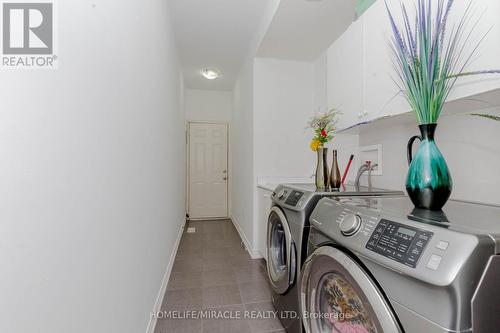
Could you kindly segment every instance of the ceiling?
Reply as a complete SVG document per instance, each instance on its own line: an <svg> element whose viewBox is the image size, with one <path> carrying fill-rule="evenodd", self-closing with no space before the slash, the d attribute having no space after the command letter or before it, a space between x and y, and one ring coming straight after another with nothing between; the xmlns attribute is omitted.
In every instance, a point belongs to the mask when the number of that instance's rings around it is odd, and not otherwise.
<svg viewBox="0 0 500 333"><path fill-rule="evenodd" d="M180 57L183 69L185 84L186 88L195 89L218 90L232 90L241 67L246 59L257 50L259 44L272 18L278 4L280 0L168 0ZM201 77L200 71L207 67L217 69L223 75L219 78L211 81Z"/></svg>
<svg viewBox="0 0 500 333"><path fill-rule="evenodd" d="M352 0L282 0L258 51L258 56L301 61L314 61L325 50L347 29L354 19L356 14L356 2Z"/></svg>

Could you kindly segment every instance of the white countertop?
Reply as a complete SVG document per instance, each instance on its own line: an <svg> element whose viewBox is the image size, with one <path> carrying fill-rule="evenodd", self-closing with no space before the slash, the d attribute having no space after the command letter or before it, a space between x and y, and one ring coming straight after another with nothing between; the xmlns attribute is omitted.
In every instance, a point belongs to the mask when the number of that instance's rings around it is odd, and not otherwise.
<svg viewBox="0 0 500 333"><path fill-rule="evenodd" d="M256 186L259 188L270 192L274 192L274 191L279 184L275 183L260 183Z"/></svg>
<svg viewBox="0 0 500 333"><path fill-rule="evenodd" d="M259 178L258 177L257 186L259 188L270 192L274 192L278 185L283 184L298 183L309 184L313 184L313 179L306 177L290 177L286 178L282 177L263 177Z"/></svg>

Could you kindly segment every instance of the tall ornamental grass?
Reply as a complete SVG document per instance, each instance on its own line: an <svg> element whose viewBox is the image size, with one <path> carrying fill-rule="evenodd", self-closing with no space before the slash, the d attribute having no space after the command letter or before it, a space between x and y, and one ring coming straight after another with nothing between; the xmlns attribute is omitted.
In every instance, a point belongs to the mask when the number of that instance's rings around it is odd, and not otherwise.
<svg viewBox="0 0 500 333"><path fill-rule="evenodd" d="M401 2L402 23L399 27L395 21L394 17L386 2L387 9L393 34L390 46L394 55L394 65L397 75L397 83L417 118L419 124L425 124L436 123L442 111L444 105L457 80L461 77L471 75L494 73L500 73L496 70L466 72L467 68L471 62L486 34L477 41L471 41L473 33L477 27L479 19L471 23L473 15L473 7L471 2L460 20L450 27L448 20L450 12L453 8L454 0L416 0L415 16L414 21L410 19L406 5Z"/></svg>

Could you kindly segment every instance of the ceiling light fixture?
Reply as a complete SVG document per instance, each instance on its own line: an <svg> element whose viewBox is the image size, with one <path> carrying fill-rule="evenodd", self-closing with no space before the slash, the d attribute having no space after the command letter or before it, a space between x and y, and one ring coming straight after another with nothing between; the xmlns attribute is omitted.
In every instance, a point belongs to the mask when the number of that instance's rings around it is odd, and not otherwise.
<svg viewBox="0 0 500 333"><path fill-rule="evenodd" d="M207 79L210 80L214 80L220 77L221 75L219 71L212 69L207 69L209 68L201 70L201 74Z"/></svg>

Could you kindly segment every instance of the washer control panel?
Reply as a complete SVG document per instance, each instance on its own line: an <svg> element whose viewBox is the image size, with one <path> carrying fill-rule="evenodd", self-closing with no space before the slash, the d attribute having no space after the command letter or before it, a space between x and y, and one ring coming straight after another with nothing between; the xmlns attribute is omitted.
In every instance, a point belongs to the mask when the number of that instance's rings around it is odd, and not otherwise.
<svg viewBox="0 0 500 333"><path fill-rule="evenodd" d="M293 207L297 206L298 203L301 198L303 197L304 193L299 191L294 191L296 190L292 191L284 203Z"/></svg>
<svg viewBox="0 0 500 333"><path fill-rule="evenodd" d="M433 233L408 226L384 219L382 219L378 224L367 243L366 248L377 253L413 268L416 268L418 262L425 248L432 237Z"/></svg>

